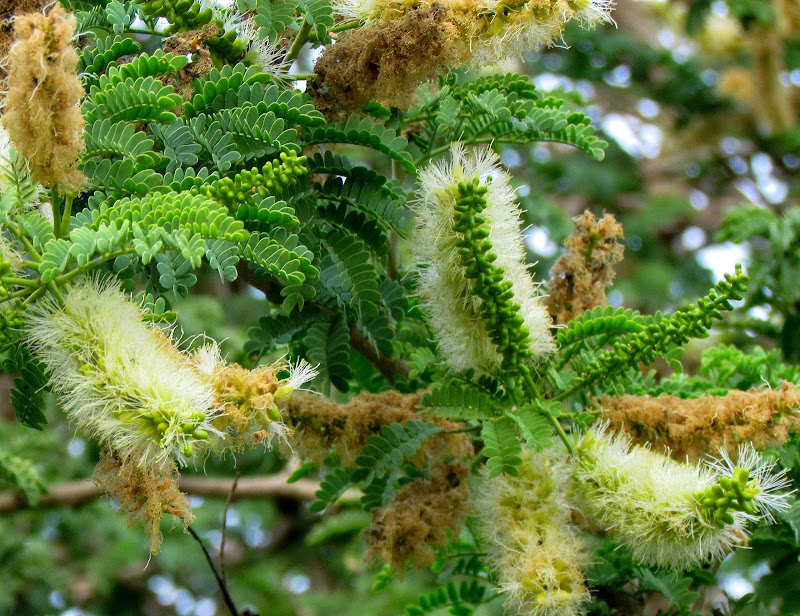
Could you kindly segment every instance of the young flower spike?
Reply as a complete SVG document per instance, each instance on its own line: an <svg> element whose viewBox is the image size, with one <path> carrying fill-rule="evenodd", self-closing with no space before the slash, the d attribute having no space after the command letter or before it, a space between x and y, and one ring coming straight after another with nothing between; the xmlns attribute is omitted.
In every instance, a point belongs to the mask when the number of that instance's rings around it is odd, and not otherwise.
<svg viewBox="0 0 800 616"><path fill-rule="evenodd" d="M612 436L602 427L588 432L578 444L578 460L574 476L578 501L585 514L594 519L627 546L636 560L643 564L685 569L698 565L711 558L720 558L747 540L746 526L749 521L772 520L772 512L788 507L787 494L778 493L789 485L784 472L773 474L774 463L765 465L751 446L743 446L735 464L725 453L720 461L699 465L681 463L643 447L633 446L628 438L622 435Z"/></svg>
<svg viewBox="0 0 800 616"><path fill-rule="evenodd" d="M419 271L419 298L446 360L456 370L473 369L482 372L500 369L519 369L525 359L545 354L553 349L548 313L525 264L525 252L519 228L520 214L508 176L498 165L498 157L488 149L479 150L469 157L461 144L453 144L450 161L431 165L421 171L416 209L417 225L410 243L415 256L425 264Z"/></svg>
<svg viewBox="0 0 800 616"><path fill-rule="evenodd" d="M85 280L66 292L63 308L51 298L39 303L29 314L26 325L28 341L51 375L50 382L68 415L90 436L111 447L124 462L147 468L167 468L173 460L183 465L200 448L205 447L211 434L219 434L211 423L216 413L214 388L194 367L189 358L174 347L169 337L159 327L144 323L139 307L125 296L116 283Z"/></svg>

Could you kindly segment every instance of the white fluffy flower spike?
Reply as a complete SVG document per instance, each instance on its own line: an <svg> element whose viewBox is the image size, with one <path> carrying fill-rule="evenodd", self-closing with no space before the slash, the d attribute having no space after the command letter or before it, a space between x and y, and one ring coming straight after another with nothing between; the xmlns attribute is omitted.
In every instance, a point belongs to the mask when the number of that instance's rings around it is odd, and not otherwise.
<svg viewBox="0 0 800 616"><path fill-rule="evenodd" d="M167 335L156 326L144 323L139 307L122 292L116 283L85 280L69 290L62 308L52 298L38 304L27 319L28 342L52 375L50 381L68 415L90 436L112 447L124 461L147 467L167 467L173 459L183 464L194 455L196 446L205 446L210 435L218 432L211 423L215 415L215 393L211 385L193 366L189 358L176 349Z"/></svg>
<svg viewBox="0 0 800 616"><path fill-rule="evenodd" d="M565 466L557 463L546 453L534 453L526 450L517 476L506 474L491 478L486 469L478 485L475 505L490 564L497 574L499 588L505 594L508 613L535 616L579 616L585 613L584 604L589 598L583 573L589 561L589 553L577 530L569 523L570 509L565 498L570 472Z"/></svg>
<svg viewBox="0 0 800 616"><path fill-rule="evenodd" d="M578 444L578 460L575 472L576 495L584 512L610 531L629 548L634 558L643 564L685 569L698 565L712 558L720 558L747 541L746 527L749 521L772 520L771 512L785 509L787 495L776 492L789 486L784 473L771 474L775 464L764 464L749 445L740 450L739 460L734 464L725 453L720 461L696 465L681 463L643 447L633 445L626 436L609 434L604 426L589 431Z"/></svg>
<svg viewBox="0 0 800 616"><path fill-rule="evenodd" d="M425 264L419 271L419 294L421 304L437 337L441 352L451 366L458 370L473 368L479 372L499 369L503 359L491 337L481 310L483 299L472 293L474 285L462 260L464 234L456 230L460 192L465 183L477 182L486 206L474 220L482 226L480 232L491 247L491 254L486 257L502 278L519 309L517 313L529 336L526 351L536 357L553 350L549 316L525 263L525 250L520 231L520 213L508 175L498 164L498 156L488 149L479 149L469 156L460 143L452 145L450 161L431 165L420 171L418 195L416 207L417 225L410 241L414 256Z"/></svg>

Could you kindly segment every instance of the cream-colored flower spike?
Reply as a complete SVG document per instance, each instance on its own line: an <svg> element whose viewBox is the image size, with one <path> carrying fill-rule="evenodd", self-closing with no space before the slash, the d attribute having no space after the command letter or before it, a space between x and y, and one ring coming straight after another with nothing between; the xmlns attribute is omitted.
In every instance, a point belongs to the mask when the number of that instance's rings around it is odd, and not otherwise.
<svg viewBox="0 0 800 616"><path fill-rule="evenodd" d="M590 597L585 584L584 572L590 560L589 550L569 521L570 511L566 498L570 469L556 462L546 453L535 453L525 450L518 476L506 474L491 478L486 469L479 483L475 504L485 548L491 565L498 577L499 588L505 594L507 613L531 616L580 616L586 612L584 604Z"/></svg>
<svg viewBox="0 0 800 616"><path fill-rule="evenodd" d="M500 367L502 359L490 337L480 312L481 299L470 293L471 285L462 262L458 245L461 237L454 229L456 204L460 182L478 179L487 189L485 196L488 205L482 214L490 228L488 239L497 258L492 264L504 270L504 279L512 283L513 301L520 306L519 313L530 336L529 350L535 357L550 352L554 347L550 329L551 320L525 263L525 250L520 230L521 215L507 174L498 164L498 156L488 149L480 149L469 155L459 143L452 145L450 161L431 165L420 171L416 205L417 225L410 241L414 256L424 264L419 270L419 295L422 307L437 338L440 350L450 365L457 371L472 368L480 372L495 370Z"/></svg>
<svg viewBox="0 0 800 616"><path fill-rule="evenodd" d="M721 461L696 465L679 462L643 447L635 446L623 435L612 436L604 427L588 431L578 445L579 460L574 475L576 485L575 494L583 511L612 533L629 548L633 557L642 564L684 569L696 566L710 559L719 559L747 541L747 522L772 519L772 513L788 507L788 494L782 492L789 485L784 473L773 473L774 464L764 464L750 445L742 447L735 463L725 455Z"/></svg>
<svg viewBox="0 0 800 616"><path fill-rule="evenodd" d="M150 467L168 467L173 459L182 465L218 431L211 425L215 415L215 392L210 382L195 369L188 357L178 351L164 332L156 326L144 322L139 307L122 292L116 283L85 280L68 291L62 308L52 298L38 304L27 319L27 340L51 374L51 384L67 413L88 435L113 448L124 462Z"/></svg>

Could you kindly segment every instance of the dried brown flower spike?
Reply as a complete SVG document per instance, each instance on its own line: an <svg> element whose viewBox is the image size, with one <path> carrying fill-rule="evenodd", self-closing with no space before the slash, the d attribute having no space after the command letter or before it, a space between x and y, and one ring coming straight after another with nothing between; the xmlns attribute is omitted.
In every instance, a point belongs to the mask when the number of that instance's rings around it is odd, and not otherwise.
<svg viewBox="0 0 800 616"><path fill-rule="evenodd" d="M316 64L313 78L309 85L309 92L315 100L315 106L329 117L333 117L359 111L364 104L375 100L387 105L405 107L419 84L435 77L448 66L457 65L461 59L453 42L457 30L449 18L449 11L440 3L434 2L405 12L402 17L377 25L342 34L334 45L328 46Z"/></svg>
<svg viewBox="0 0 800 616"><path fill-rule="evenodd" d="M75 165L83 147L83 131L84 123L79 104L85 93L76 71L78 56L70 42L76 27L75 17L56 4L47 14L33 13L16 17L14 32L15 41L8 55L8 89L2 121L17 149L28 162L34 178L43 186L73 193L79 190L85 178Z"/></svg>
<svg viewBox="0 0 800 616"><path fill-rule="evenodd" d="M548 309L556 324L564 324L591 308L608 304L606 290L612 283L616 275L613 266L622 260L624 251L622 240L624 236L622 227L612 215L608 214L598 221L590 211L586 210L583 214L575 219L575 230L564 242L565 254L558 259L551 271L551 276L548 286Z"/></svg>
<svg viewBox="0 0 800 616"><path fill-rule="evenodd" d="M682 399L668 394L656 397L626 395L619 397L604 396L599 404L612 429L627 434L635 445L649 444L656 452L668 453L678 460L698 461L708 454L714 454L721 449L733 453L740 444L750 442L758 450L779 446L800 432L800 392L794 384L785 381L778 389L754 388L748 391L732 390L724 396L704 396L694 399Z"/></svg>
<svg viewBox="0 0 800 616"><path fill-rule="evenodd" d="M159 551L162 540L160 525L163 514L168 513L182 520L186 528L193 520L186 494L180 491L177 480L179 475L176 467L173 463L160 467L149 467L123 462L122 458L107 446L102 453L94 474L94 481L104 492L119 503L120 510L127 514L131 525L142 522L150 539L150 551L155 554Z"/></svg>

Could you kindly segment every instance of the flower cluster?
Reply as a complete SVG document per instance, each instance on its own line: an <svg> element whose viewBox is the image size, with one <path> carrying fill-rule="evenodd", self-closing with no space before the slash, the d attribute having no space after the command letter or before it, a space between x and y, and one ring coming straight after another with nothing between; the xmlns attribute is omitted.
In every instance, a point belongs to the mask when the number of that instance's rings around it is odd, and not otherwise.
<svg viewBox="0 0 800 616"><path fill-rule="evenodd" d="M773 512L788 508L787 494L779 493L789 485L784 471L773 475L774 464L764 464L751 445L741 448L736 463L724 452L721 461L698 465L677 462L668 457L640 446L634 446L626 436L612 436L603 428L590 430L578 444L578 459L574 476L577 497L582 510L626 545L636 560L644 564L683 569L698 565L711 558L719 558L747 540L746 527L748 522L762 519L771 521Z"/></svg>
<svg viewBox="0 0 800 616"><path fill-rule="evenodd" d="M217 432L210 422L217 413L213 388L194 368L189 358L176 349L167 335L158 327L144 322L139 307L128 299L116 284L88 280L74 287L66 294L63 307L51 298L39 303L27 317L28 341L51 374L51 384L68 415L90 436L113 447L123 460L139 466L156 467L166 465L173 459L183 464Z"/></svg>
<svg viewBox="0 0 800 616"><path fill-rule="evenodd" d="M475 67L498 61L508 57L520 57L527 51L543 45L550 45L560 38L566 23L574 19L588 26L611 20L608 14L614 3L610 0L490 0L482 3L471 0L439 0L431 4L441 5L447 12L445 23L452 31L452 44L464 50L465 63ZM368 28L399 19L407 12L418 7L420 3L408 0L337 0L334 11L346 18L364 21Z"/></svg>
<svg viewBox="0 0 800 616"><path fill-rule="evenodd" d="M220 24L222 32L236 32L236 39L242 43L245 58L254 65L258 66L261 71L271 76L277 81L286 81L288 77L287 71L289 67L282 64L283 52L267 38L263 38L260 34L260 26L255 23L255 15L251 13L242 14L235 5L231 6L217 0L199 0L198 4L201 11L211 10L212 20Z"/></svg>
<svg viewBox="0 0 800 616"><path fill-rule="evenodd" d="M450 161L432 165L421 171L416 211L417 227L412 238L412 251L423 264L419 271L419 296L442 353L452 367L459 370L472 368L480 372L499 369L507 357L521 353L535 357L551 351L550 318L525 264L525 251L519 230L520 214L508 176L498 165L497 155L488 150L478 150L474 157L468 156L461 144L453 144ZM512 336L512 332L525 332L524 336L518 340Z"/></svg>
<svg viewBox="0 0 800 616"><path fill-rule="evenodd" d="M590 596L584 584L584 571L589 561L588 551L577 531L569 522L570 508L567 502L568 468L554 463L548 454L526 452L518 476L504 475L490 479L486 471L475 503L491 564L498 576L500 589L505 592L510 613L529 614L533 616L573 616L584 613L583 604Z"/></svg>
<svg viewBox="0 0 800 616"><path fill-rule="evenodd" d="M361 105L371 100L398 106L407 105L418 85L449 69L465 66L477 68L511 57L517 57L542 45L551 45L560 39L566 23L574 19L590 27L602 21L611 21L608 12L614 5L610 0L491 0L482 3L471 0L439 0L421 3L409 0L340 0L334 4L334 11L344 18L365 22L362 27L342 35L334 45L328 47L315 67L315 75L309 89L318 107L328 112L358 111Z"/></svg>
<svg viewBox="0 0 800 616"><path fill-rule="evenodd" d="M315 376L316 371L303 361L294 365L278 364L249 370L223 361L215 344L204 346L192 355L185 354L175 347L168 334L158 327L143 321L140 308L126 297L115 283L104 283L89 279L68 291L62 307L52 298L38 304L27 319L28 340L51 374L51 383L69 416L89 435L110 446L125 461L139 466L156 467L168 465L174 460L183 465L198 451L240 444L245 433L251 438L256 428L267 428L275 434L283 434L286 430L274 401L289 398L293 391ZM288 368L289 378L277 379L277 373Z"/></svg>
<svg viewBox="0 0 800 616"><path fill-rule="evenodd" d="M163 512L170 512L188 522L192 516L177 486L177 467L202 452L251 445L269 435L284 436L288 431L275 402L285 399L317 374L304 360L293 365L281 363L247 370L236 364L225 364L215 344L204 346L191 355L180 351L162 328L144 321L140 307L126 296L116 283L86 279L67 291L62 304L52 297L36 305L26 316L27 341L50 373L50 382L68 415L85 433L107 447L95 478L104 490L119 501L132 519L145 521L154 552L160 544L158 525ZM288 377L280 380L277 375L286 369Z"/></svg>
<svg viewBox="0 0 800 616"><path fill-rule="evenodd" d="M79 103L85 93L76 71L78 55L70 44L76 25L75 18L57 4L47 14L33 13L18 17L15 21L15 41L8 55L8 89L2 121L17 149L28 162L34 178L44 187L56 187L70 191L79 191L84 179L76 164L83 147L83 132L84 122Z"/></svg>

